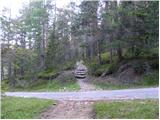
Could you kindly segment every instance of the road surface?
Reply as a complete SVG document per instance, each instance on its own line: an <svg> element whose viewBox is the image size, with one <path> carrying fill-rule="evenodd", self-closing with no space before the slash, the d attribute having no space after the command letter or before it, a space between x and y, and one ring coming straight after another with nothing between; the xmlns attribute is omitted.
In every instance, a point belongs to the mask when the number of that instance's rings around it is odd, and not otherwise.
<svg viewBox="0 0 160 120"><path fill-rule="evenodd" d="M88 100L108 100L125 99L145 99L149 98L154 99L158 99L159 97L159 89L158 87L156 88L149 88L131 89L115 90L99 91L95 91L77 92L6 92L5 94L8 96L25 97L32 97L39 98L50 99L62 101L67 100L81 100L79 101Z"/></svg>

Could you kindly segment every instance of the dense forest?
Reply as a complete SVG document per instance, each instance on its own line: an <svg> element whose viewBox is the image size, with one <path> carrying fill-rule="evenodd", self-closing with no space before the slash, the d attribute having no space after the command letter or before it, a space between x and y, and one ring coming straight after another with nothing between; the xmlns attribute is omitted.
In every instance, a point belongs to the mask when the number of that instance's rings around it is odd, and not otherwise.
<svg viewBox="0 0 160 120"><path fill-rule="evenodd" d="M122 83L124 83L124 77L120 76L129 76L129 79L138 76L142 76L147 79L149 83L157 84L158 80L159 60L158 62L159 52L159 5L158 1L120 1L118 4L117 1L82 1L79 5L74 2L70 2L66 8L58 8L56 5L56 1L48 0L40 0L34 1L31 0L29 4L24 4L23 9L19 10L20 15L12 19L10 9L4 8L0 17L1 53L1 75L2 83L6 85L7 84L9 88L24 87L36 84L40 79L51 80L59 75L61 71L73 69L76 62L82 60L83 60L85 65L89 68L89 74L96 77L117 76L122 79ZM128 72L131 72L130 65L134 70L134 74L128 75ZM128 83L132 83L131 79Z"/></svg>

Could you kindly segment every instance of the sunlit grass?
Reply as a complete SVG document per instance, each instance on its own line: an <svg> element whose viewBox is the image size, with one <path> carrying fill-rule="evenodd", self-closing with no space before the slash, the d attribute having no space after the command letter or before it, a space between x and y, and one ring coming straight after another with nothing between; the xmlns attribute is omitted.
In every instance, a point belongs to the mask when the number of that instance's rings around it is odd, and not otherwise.
<svg viewBox="0 0 160 120"><path fill-rule="evenodd" d="M4 119L28 119L37 118L41 112L42 112L55 102L52 100L48 100L32 98L27 98L11 97L2 97L1 106L1 118Z"/></svg>
<svg viewBox="0 0 160 120"><path fill-rule="evenodd" d="M115 101L101 102L97 102L94 106L94 110L96 114L96 118L101 119L134 119L158 119L159 115L159 109L158 100L133 100L128 101Z"/></svg>

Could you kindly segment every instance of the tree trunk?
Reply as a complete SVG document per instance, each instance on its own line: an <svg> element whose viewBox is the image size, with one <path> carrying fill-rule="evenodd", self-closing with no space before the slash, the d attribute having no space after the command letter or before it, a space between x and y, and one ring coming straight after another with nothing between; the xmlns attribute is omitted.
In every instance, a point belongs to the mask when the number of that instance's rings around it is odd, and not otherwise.
<svg viewBox="0 0 160 120"><path fill-rule="evenodd" d="M110 64L113 62L112 57L113 53L112 52L112 48L110 48Z"/></svg>
<svg viewBox="0 0 160 120"><path fill-rule="evenodd" d="M21 77L24 77L24 61L22 57L21 61L21 65L20 72Z"/></svg>
<svg viewBox="0 0 160 120"><path fill-rule="evenodd" d="M98 63L101 64L102 63L101 58L101 54L100 45L100 41L98 39L97 44L97 53Z"/></svg>
<svg viewBox="0 0 160 120"><path fill-rule="evenodd" d="M113 55L112 47L111 46L109 51L110 53L110 63L114 62L113 61L112 57ZM112 42L113 36L112 33L109 41L111 44Z"/></svg>
<svg viewBox="0 0 160 120"><path fill-rule="evenodd" d="M5 79L4 78L4 68L3 61L2 59L1 66L1 80Z"/></svg>
<svg viewBox="0 0 160 120"><path fill-rule="evenodd" d="M11 62L9 60L8 67L8 78L10 86L11 87L13 87L12 76L12 69Z"/></svg>
<svg viewBox="0 0 160 120"><path fill-rule="evenodd" d="M122 60L123 59L122 54L122 49L119 47L117 50L117 52L119 60Z"/></svg>
<svg viewBox="0 0 160 120"><path fill-rule="evenodd" d="M40 50L41 54L40 52L40 69L43 69L41 70L45 69L45 34L44 36L45 32L44 24L43 22L42 31L42 37Z"/></svg>

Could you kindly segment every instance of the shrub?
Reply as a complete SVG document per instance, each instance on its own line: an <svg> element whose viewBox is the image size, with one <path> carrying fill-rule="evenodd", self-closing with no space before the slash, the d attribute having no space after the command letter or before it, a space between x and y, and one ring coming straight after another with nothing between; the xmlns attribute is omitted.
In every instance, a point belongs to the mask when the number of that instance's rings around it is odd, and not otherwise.
<svg viewBox="0 0 160 120"><path fill-rule="evenodd" d="M74 74L63 74L59 76L58 79L60 82L60 83L64 83L62 84L67 83L75 83L76 81L76 77L75 79Z"/></svg>
<svg viewBox="0 0 160 120"><path fill-rule="evenodd" d="M117 70L118 66L117 62L113 62L112 64L109 64L108 68L108 72L111 73L115 72Z"/></svg>
<svg viewBox="0 0 160 120"><path fill-rule="evenodd" d="M145 62L140 61L138 62L136 62L132 64L133 67L135 72L138 74L142 74L145 73L145 67L146 67L144 63Z"/></svg>
<svg viewBox="0 0 160 120"><path fill-rule="evenodd" d="M159 67L159 60L157 59L152 59L150 62L150 67L151 65L152 69L157 69L158 71Z"/></svg>
<svg viewBox="0 0 160 120"><path fill-rule="evenodd" d="M41 72L37 74L37 77L41 79L51 79L56 78L59 74L57 70L54 70L48 69L46 70Z"/></svg>
<svg viewBox="0 0 160 120"><path fill-rule="evenodd" d="M105 72L109 69L108 68L109 64L99 64L94 63L90 64L90 73L95 76L100 76Z"/></svg>
<svg viewBox="0 0 160 120"><path fill-rule="evenodd" d="M99 64L98 64L95 62L90 62L92 63L88 64L89 69L90 67L90 72L92 73L94 71L99 68Z"/></svg>
<svg viewBox="0 0 160 120"><path fill-rule="evenodd" d="M68 62L64 65L63 70L69 70L74 69L74 67L75 63L73 62Z"/></svg>
<svg viewBox="0 0 160 120"><path fill-rule="evenodd" d="M158 71L154 71L154 72L146 74L143 76L143 84L146 85L158 85L159 83L159 75Z"/></svg>
<svg viewBox="0 0 160 120"><path fill-rule="evenodd" d="M9 90L9 84L8 80L2 80L1 83L1 91L2 93Z"/></svg>
<svg viewBox="0 0 160 120"><path fill-rule="evenodd" d="M95 70L93 74L96 76L101 76L105 71L105 69L101 68L97 69L96 72Z"/></svg>
<svg viewBox="0 0 160 120"><path fill-rule="evenodd" d="M101 60L102 64L110 63L109 62L109 53L107 52L102 54L101 55L101 59L102 61Z"/></svg>

